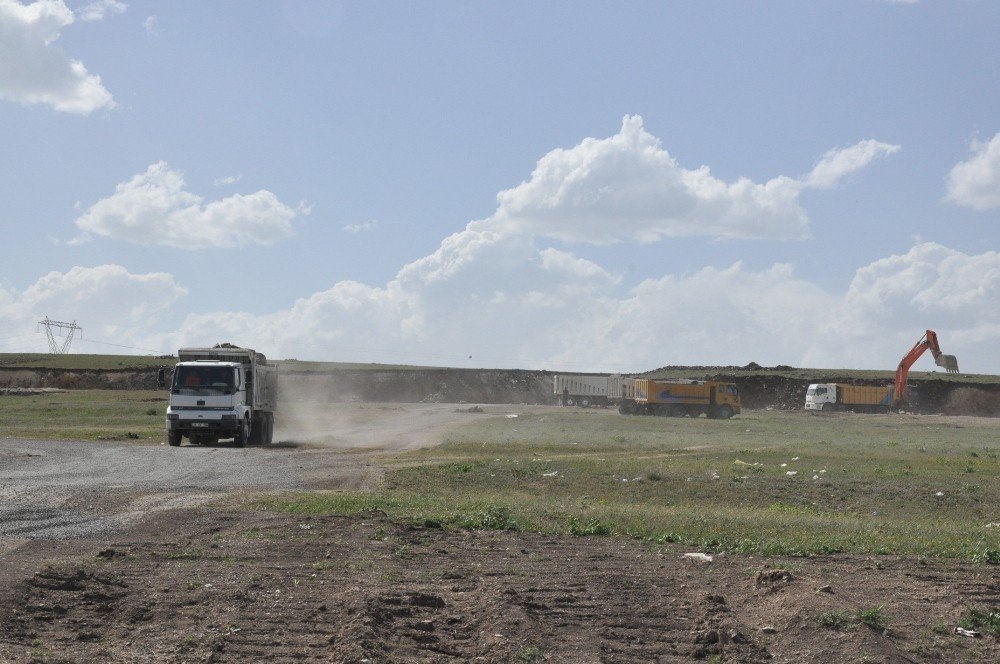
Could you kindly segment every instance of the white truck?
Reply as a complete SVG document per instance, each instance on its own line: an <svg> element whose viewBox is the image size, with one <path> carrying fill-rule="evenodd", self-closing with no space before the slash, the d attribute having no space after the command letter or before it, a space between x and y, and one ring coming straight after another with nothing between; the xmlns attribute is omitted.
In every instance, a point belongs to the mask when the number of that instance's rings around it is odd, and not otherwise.
<svg viewBox="0 0 1000 664"><path fill-rule="evenodd" d="M174 368L166 417L167 440L170 446L179 446L185 436L191 444L214 444L223 439L232 439L235 446L242 447L248 444L265 445L272 442L276 406L275 365L268 362L264 355L251 349L222 344L210 348L183 348L178 351L178 362Z"/></svg>

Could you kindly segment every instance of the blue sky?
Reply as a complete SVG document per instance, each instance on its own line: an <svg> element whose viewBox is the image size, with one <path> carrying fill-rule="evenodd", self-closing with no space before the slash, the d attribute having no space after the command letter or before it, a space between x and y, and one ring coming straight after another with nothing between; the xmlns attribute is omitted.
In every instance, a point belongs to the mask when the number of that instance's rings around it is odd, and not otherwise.
<svg viewBox="0 0 1000 664"><path fill-rule="evenodd" d="M0 220L9 249L0 268L0 352L46 350L38 319L76 320L85 330L75 352L143 352L228 341L259 348L275 358L637 372L669 364L773 364L890 369L928 327L967 372L1000 373L1000 79L1000 4L983 0L898 2L517 3L153 2L0 2Z"/></svg>

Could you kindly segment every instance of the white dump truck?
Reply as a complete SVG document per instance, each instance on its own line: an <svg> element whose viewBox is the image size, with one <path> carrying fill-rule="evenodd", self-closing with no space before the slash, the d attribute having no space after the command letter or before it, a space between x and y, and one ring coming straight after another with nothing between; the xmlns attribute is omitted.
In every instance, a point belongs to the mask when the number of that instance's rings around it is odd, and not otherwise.
<svg viewBox="0 0 1000 664"><path fill-rule="evenodd" d="M185 436L191 444L214 444L221 440L232 439L235 446L242 447L249 444L266 445L272 442L276 404L275 365L268 362L264 355L251 349L222 344L210 348L183 348L178 351L178 362L174 368L166 417L167 439L170 446L179 446Z"/></svg>

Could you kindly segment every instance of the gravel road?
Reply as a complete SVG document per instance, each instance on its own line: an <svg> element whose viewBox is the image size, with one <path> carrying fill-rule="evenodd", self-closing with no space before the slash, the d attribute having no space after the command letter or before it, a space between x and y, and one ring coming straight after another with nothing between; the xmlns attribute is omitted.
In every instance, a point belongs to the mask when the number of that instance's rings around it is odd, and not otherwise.
<svg viewBox="0 0 1000 664"><path fill-rule="evenodd" d="M242 490L278 490L310 487L321 488L356 489L367 486L382 473L374 457L379 454L394 453L439 443L450 430L478 416L455 404L417 404L395 405L352 404L328 406L285 421L310 422L309 430L278 426L279 444L266 447L188 446L175 447L130 441L114 442L52 441L0 439L0 549L26 539L48 538L59 539L90 536L120 527L151 513L170 508L197 505L225 493ZM487 413L523 412L526 407L487 407Z"/></svg>
<svg viewBox="0 0 1000 664"><path fill-rule="evenodd" d="M317 461L345 466L359 461L348 456L318 455L316 450L299 450L289 447L267 448L171 448L115 442L102 443L0 439L0 538L63 538L92 535L129 521L143 513L198 503L217 494L242 488L279 489L303 486L306 462L315 470Z"/></svg>

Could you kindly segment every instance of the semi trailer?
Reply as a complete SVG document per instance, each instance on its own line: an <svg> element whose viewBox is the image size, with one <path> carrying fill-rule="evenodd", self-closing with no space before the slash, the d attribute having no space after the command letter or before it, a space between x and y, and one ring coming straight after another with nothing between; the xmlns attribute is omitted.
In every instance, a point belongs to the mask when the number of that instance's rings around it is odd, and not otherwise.
<svg viewBox="0 0 1000 664"><path fill-rule="evenodd" d="M276 404L275 365L268 362L264 355L252 349L220 344L210 348L183 348L178 351L178 362L174 368L166 417L167 441L170 446L179 446L185 437L193 444L214 444L230 438L238 448L249 444L264 445L272 443Z"/></svg>
<svg viewBox="0 0 1000 664"><path fill-rule="evenodd" d="M618 386L622 377L618 374L563 374L553 376L553 393L556 397L560 405L585 407L614 405L620 397L621 390Z"/></svg>
<svg viewBox="0 0 1000 664"><path fill-rule="evenodd" d="M650 415L677 417L689 416L697 417L704 413L708 418L719 419L727 419L741 412L741 402L738 388L734 383L715 381L683 380L661 381L646 379L635 379L633 397L622 399L618 411L624 414Z"/></svg>

